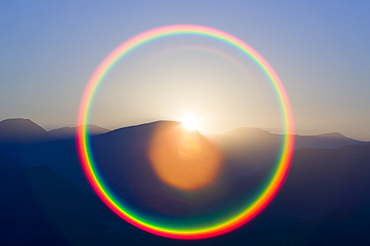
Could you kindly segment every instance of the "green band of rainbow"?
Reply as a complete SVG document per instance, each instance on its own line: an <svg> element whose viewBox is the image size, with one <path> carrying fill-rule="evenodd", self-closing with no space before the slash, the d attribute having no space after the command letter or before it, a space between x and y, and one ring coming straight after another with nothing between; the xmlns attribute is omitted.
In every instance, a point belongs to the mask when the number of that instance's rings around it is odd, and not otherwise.
<svg viewBox="0 0 370 246"><path fill-rule="evenodd" d="M77 124L82 126L78 128L77 135L77 146L80 159L84 172L89 182L95 191L108 207L124 220L141 229L154 234L166 237L180 239L197 239L213 237L226 233L237 228L250 221L264 209L274 198L281 187L288 173L293 154L294 140L294 131L292 114L290 104L284 88L279 78L267 61L251 47L241 40L229 34L219 30L208 27L195 25L170 25L149 30L135 36L120 45L115 49L105 58L94 72L89 81L85 89L81 100L78 115ZM282 142L280 155L276 165L274 172L266 186L257 199L253 202L240 213L218 224L209 227L192 229L176 229L156 225L139 217L117 202L104 185L97 172L93 161L91 148L87 132L87 124L89 120L91 105L99 85L113 66L122 58L131 51L140 46L153 40L175 35L195 35L207 37L219 40L234 47L252 59L260 68L265 74L275 91L280 104L284 125L284 136Z"/></svg>

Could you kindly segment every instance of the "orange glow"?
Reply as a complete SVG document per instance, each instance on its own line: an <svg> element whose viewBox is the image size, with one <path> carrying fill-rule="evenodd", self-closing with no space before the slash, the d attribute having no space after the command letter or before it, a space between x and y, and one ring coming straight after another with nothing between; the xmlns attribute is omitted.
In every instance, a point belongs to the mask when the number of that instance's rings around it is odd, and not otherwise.
<svg viewBox="0 0 370 246"><path fill-rule="evenodd" d="M206 186L212 183L217 177L221 167L222 155L220 151L217 147L198 132L193 130L187 130L179 124L163 125L158 128L153 135L149 148L149 159L155 172L162 181L171 186L183 190L195 190Z"/></svg>

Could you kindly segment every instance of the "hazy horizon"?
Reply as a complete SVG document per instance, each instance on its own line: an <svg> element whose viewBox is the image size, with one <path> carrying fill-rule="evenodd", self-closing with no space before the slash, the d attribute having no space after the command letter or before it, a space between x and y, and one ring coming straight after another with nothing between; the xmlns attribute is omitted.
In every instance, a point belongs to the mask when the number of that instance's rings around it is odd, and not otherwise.
<svg viewBox="0 0 370 246"><path fill-rule="evenodd" d="M277 130L271 129L263 128L255 126L240 126L232 128L222 131L208 132L204 132L198 129L194 129L196 130L203 135L221 134L224 133L238 129L242 128L259 129L266 131L272 134L283 135L284 133L276 131ZM109 131L112 131L128 127L137 126L154 123L156 122L167 121L171 121L173 120L153 120L155 121L150 121L129 125L120 126L112 127L107 127L92 123L89 123L89 125L92 125L106 129ZM327 132L307 133L296 133L293 135L300 136L315 136L319 135L335 133L339 133L348 138L365 142L370 142L370 140L366 140L353 138L344 134L340 132L332 131ZM44 126L40 124L39 124L31 119L19 117L15 117L17 118L9 118L12 119L19 119L30 120L44 129L49 132L55 130L63 128L74 128L78 126L79 125L68 125L56 127L48 126ZM8 119L0 119L0 122L4 120L10 120ZM180 122L181 124L181 121L173 121L175 122Z"/></svg>

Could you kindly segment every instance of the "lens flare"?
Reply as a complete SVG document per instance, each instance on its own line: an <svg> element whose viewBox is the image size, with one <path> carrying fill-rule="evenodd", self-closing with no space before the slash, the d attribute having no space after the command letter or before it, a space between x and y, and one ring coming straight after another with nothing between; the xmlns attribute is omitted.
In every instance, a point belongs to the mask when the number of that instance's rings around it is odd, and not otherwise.
<svg viewBox="0 0 370 246"><path fill-rule="evenodd" d="M192 129L189 131L178 125L170 127L161 127L155 131L149 149L149 158L154 170L161 179L166 183L178 189L190 191L205 187L215 179L220 169L222 159L222 155L217 146L213 144L198 132Z"/></svg>
<svg viewBox="0 0 370 246"><path fill-rule="evenodd" d="M294 140L293 118L288 97L282 84L276 73L263 57L251 47L241 40L225 32L209 27L194 25L171 25L162 27L155 28L137 35L130 39L124 42L111 52L100 64L92 75L83 93L78 114L77 125L82 125L77 131L77 146L80 160L85 174L90 184L101 199L110 209L123 219L135 226L146 231L160 236L179 239L197 239L214 237L231 231L241 226L255 218L272 200L276 195L281 187L288 173L293 154ZM224 219L215 223L209 223L209 221L190 227L175 227L170 224L157 223L151 218L143 217L135 211L129 208L115 198L104 182L96 166L92 151L92 147L88 135L88 124L91 111L91 105L98 88L109 72L117 63L121 59L134 50L149 42L171 36L192 35L205 37L220 41L233 47L248 57L258 65L261 70L267 77L278 98L284 123L284 136L281 143L280 152L272 174L266 182L266 184L256 198L251 202L245 205L243 209L232 216ZM182 152L186 154L187 148L183 148Z"/></svg>

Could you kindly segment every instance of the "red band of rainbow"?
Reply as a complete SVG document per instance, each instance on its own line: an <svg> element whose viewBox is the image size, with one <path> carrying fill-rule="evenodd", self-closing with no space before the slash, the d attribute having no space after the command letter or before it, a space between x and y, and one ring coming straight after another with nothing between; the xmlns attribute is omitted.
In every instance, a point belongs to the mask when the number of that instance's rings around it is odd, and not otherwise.
<svg viewBox="0 0 370 246"><path fill-rule="evenodd" d="M209 27L194 25L170 25L149 30L135 36L124 42L111 52L100 64L94 72L89 81L85 89L81 100L78 114L77 125L80 125L77 131L77 146L80 159L83 170L91 186L107 206L119 216L129 223L143 230L160 236L179 239L199 239L212 237L227 233L237 228L250 221L262 211L274 198L281 187L288 173L293 154L294 140L294 130L292 113L290 104L285 90L278 76L272 68L263 57L247 44L241 40L225 32ZM118 203L109 192L100 179L95 169L86 126L89 121L90 108L95 94L99 85L113 66L123 57L136 48L153 40L174 35L194 35L203 36L219 40L234 47L252 59L261 69L265 74L275 91L280 104L284 126L284 136L282 141L281 152L274 173L259 197L240 213L218 224L209 227L192 229L175 229L168 227L159 226L140 218Z"/></svg>

